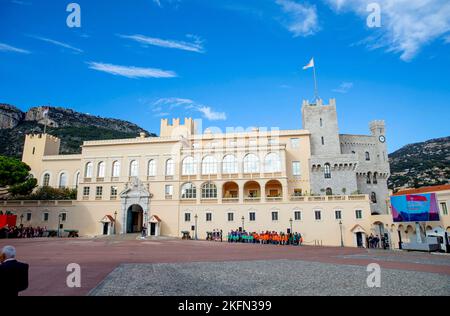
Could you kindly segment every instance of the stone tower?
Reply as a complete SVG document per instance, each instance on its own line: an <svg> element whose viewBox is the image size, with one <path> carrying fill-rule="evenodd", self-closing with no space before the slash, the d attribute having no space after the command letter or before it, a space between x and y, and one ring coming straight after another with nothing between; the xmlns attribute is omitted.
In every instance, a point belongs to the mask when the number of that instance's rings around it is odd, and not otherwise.
<svg viewBox="0 0 450 316"><path fill-rule="evenodd" d="M318 100L317 104L311 104L307 101L303 101L302 110L303 129L307 130L311 132L311 155L337 155L341 153L340 148L339 133L336 106L336 100L331 98L328 105L323 105L322 100Z"/></svg>
<svg viewBox="0 0 450 316"><path fill-rule="evenodd" d="M26 135L22 159L23 163L24 162L30 166L32 170L40 170L42 165L42 159L44 156L59 155L60 147L60 139L51 135L47 134L34 134L30 135Z"/></svg>

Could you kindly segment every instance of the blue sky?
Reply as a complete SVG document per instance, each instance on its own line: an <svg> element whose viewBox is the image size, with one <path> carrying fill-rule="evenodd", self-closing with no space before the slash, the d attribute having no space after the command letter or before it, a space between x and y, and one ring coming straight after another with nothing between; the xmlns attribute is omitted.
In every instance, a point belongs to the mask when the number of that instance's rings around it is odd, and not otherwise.
<svg viewBox="0 0 450 316"><path fill-rule="evenodd" d="M313 56L316 62L320 96L327 101L331 96L337 99L340 128L342 133L366 134L370 119L385 119L388 127L387 135L391 152L408 143L450 135L450 2L438 0L415 0L405 1L379 0L381 11L381 28L369 28L366 22L368 0L234 0L138 0L128 1L78 0L81 10L81 28L70 28L66 25L68 0L0 0L0 102L12 104L26 111L30 106L47 105L68 107L82 112L132 121L150 131L159 133L160 117L185 117L202 118L204 127L245 127L256 126L294 129L301 128L301 100L313 98L312 70L301 70Z"/></svg>

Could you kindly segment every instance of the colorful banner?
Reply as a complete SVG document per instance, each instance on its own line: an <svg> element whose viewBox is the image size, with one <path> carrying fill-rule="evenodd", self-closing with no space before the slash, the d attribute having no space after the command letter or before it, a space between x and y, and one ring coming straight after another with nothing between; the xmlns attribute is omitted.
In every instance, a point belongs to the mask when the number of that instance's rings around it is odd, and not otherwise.
<svg viewBox="0 0 450 316"><path fill-rule="evenodd" d="M404 195L391 197L392 214L394 222L424 222L439 221L439 209L435 192L430 194L424 194Z"/></svg>

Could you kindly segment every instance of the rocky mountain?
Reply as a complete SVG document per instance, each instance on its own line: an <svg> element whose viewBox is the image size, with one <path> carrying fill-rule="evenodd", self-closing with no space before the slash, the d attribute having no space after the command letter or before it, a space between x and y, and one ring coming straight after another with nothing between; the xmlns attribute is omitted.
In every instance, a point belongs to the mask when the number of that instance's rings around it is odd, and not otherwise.
<svg viewBox="0 0 450 316"><path fill-rule="evenodd" d="M407 187L416 188L424 186L446 184L450 183L450 136L442 138L430 140L425 142L408 145L393 153L389 156L391 167L391 171L392 175L389 181L389 185L390 189Z"/></svg>
<svg viewBox="0 0 450 316"><path fill-rule="evenodd" d="M80 147L83 142L89 140L112 139L135 138L141 133L145 133L150 136L157 136L154 134L150 133L136 125L126 121L115 119L106 118L80 113L69 109L58 107L49 107L48 117L44 117L44 111L46 107L33 107L25 113L12 105L4 104L0 104L0 155L3 155L20 158L22 153L25 135L31 133L42 133L47 122L47 132L53 135L61 138L61 153L66 154L71 154L80 153Z"/></svg>

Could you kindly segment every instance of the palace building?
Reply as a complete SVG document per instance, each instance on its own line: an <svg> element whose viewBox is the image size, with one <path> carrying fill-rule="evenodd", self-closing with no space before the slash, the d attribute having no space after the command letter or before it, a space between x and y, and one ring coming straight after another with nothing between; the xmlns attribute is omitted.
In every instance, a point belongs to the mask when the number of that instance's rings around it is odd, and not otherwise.
<svg viewBox="0 0 450 316"><path fill-rule="evenodd" d="M303 127L296 130L271 130L255 129L220 133L209 130L198 134L195 120L162 120L160 137L147 137L143 134L134 139L91 141L83 143L81 155L59 155L60 140L50 135L27 135L22 160L30 166L39 186L68 187L78 188L77 201L10 201L0 204L0 209L12 211L18 215L24 225L77 230L84 236L138 233L146 226L148 235L181 237L184 231L200 239L205 239L208 231L221 230L225 233L240 228L249 231L292 231L302 233L306 244L358 246L365 246L367 235L382 233L391 229L392 221L389 211L387 181L390 171L387 153L385 125L383 121L372 121L369 135L346 135L339 132L335 99L330 99L329 104L302 102Z"/></svg>

